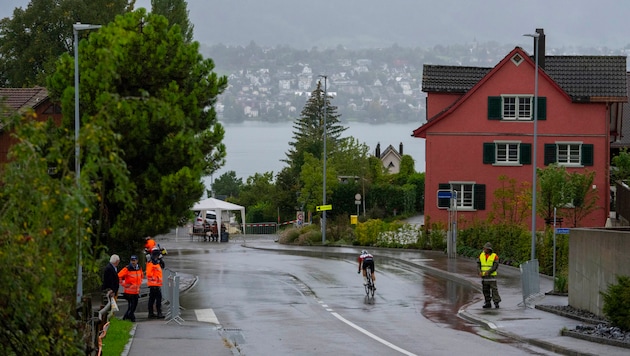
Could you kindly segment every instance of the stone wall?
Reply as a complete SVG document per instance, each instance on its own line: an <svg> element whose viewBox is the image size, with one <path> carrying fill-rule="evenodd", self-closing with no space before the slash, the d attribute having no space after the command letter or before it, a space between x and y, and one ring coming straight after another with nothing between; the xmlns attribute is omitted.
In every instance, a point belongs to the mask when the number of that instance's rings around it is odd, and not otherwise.
<svg viewBox="0 0 630 356"><path fill-rule="evenodd" d="M599 291L607 291L609 284L616 284L618 275L630 276L630 229L626 228L608 229L595 229L578 228L570 230L569 241L569 274L568 278L569 292L569 305L576 308L589 311L603 317L603 298Z"/></svg>

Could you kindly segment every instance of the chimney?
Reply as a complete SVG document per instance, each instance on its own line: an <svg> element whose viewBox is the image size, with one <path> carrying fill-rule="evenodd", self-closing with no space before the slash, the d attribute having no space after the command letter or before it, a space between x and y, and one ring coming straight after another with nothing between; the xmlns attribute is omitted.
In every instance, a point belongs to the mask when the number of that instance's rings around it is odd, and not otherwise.
<svg viewBox="0 0 630 356"><path fill-rule="evenodd" d="M381 157L380 147L380 143L377 143L375 154L376 157L380 159Z"/></svg>
<svg viewBox="0 0 630 356"><path fill-rule="evenodd" d="M544 29L540 28L537 28L535 32L539 34L538 41L538 52L540 53L537 53L536 48L536 38L534 38L534 60L538 57L538 64L540 68L544 70L545 68L545 54L546 50L545 45L545 38Z"/></svg>
<svg viewBox="0 0 630 356"><path fill-rule="evenodd" d="M399 147L399 153L402 157L403 153L403 144L404 143L400 142Z"/></svg>

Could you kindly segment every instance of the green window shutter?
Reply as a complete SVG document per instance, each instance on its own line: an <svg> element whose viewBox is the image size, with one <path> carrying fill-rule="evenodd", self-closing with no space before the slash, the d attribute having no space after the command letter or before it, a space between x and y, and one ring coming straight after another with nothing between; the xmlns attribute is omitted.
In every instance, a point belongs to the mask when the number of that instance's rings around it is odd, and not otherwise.
<svg viewBox="0 0 630 356"><path fill-rule="evenodd" d="M450 204L450 199L438 199L438 208L445 208L443 209L449 208ZM438 190L451 190L451 188L450 184L446 183L440 183L438 186Z"/></svg>
<svg viewBox="0 0 630 356"><path fill-rule="evenodd" d="M549 165L553 163L557 162L556 151L556 145L554 144L545 144L544 147L544 165Z"/></svg>
<svg viewBox="0 0 630 356"><path fill-rule="evenodd" d="M546 120L546 97L538 97L538 105L537 109L538 115L537 117L539 121Z"/></svg>
<svg viewBox="0 0 630 356"><path fill-rule="evenodd" d="M496 160L495 145L494 143L484 143L483 146L483 164L491 164L495 163Z"/></svg>
<svg viewBox="0 0 630 356"><path fill-rule="evenodd" d="M583 144L582 147L581 164L585 166L593 166L594 154L594 148L593 144Z"/></svg>
<svg viewBox="0 0 630 356"><path fill-rule="evenodd" d="M501 120L502 118L502 98L500 97L488 97L488 120Z"/></svg>
<svg viewBox="0 0 630 356"><path fill-rule="evenodd" d="M485 184L475 184L474 189L474 197L473 208L477 210L485 210L486 194L486 188Z"/></svg>
<svg viewBox="0 0 630 356"><path fill-rule="evenodd" d="M521 164L528 165L532 163L532 159L531 144L527 143L521 143L519 146L520 152L519 163Z"/></svg>

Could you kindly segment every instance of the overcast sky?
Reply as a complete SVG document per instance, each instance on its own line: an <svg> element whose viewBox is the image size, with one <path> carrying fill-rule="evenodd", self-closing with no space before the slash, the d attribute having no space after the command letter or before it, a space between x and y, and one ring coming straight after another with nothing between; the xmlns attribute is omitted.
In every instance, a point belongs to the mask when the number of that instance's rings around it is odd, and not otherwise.
<svg viewBox="0 0 630 356"><path fill-rule="evenodd" d="M612 49L621 49L630 43L630 0L530 0L526 1L480 0L470 1L448 0L321 0L316 2L308 0L188 0L191 21L195 26L195 39L204 44L247 45L251 40L260 45L275 45L282 44L309 49L316 46L322 48L332 43L343 44L361 39L368 43L378 43L397 44L404 47L432 47L436 45L464 44L476 41L481 43L495 41L502 45L520 46L529 51L533 45L532 39L521 36L526 33L533 33L536 28L545 28L547 48L578 47L608 47ZM1 0L0 17L11 16L14 6L26 6L30 0ZM137 0L136 7L150 8L150 0Z"/></svg>

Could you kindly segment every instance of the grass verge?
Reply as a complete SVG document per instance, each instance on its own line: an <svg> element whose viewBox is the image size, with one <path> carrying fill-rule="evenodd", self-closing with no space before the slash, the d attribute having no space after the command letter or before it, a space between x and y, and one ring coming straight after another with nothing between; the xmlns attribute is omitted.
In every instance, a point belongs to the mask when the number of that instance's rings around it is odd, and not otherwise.
<svg viewBox="0 0 630 356"><path fill-rule="evenodd" d="M110 319L110 324L106 336L103 340L103 349L102 356L120 356L131 337L130 332L133 327L133 322L126 320L121 320L114 317Z"/></svg>

